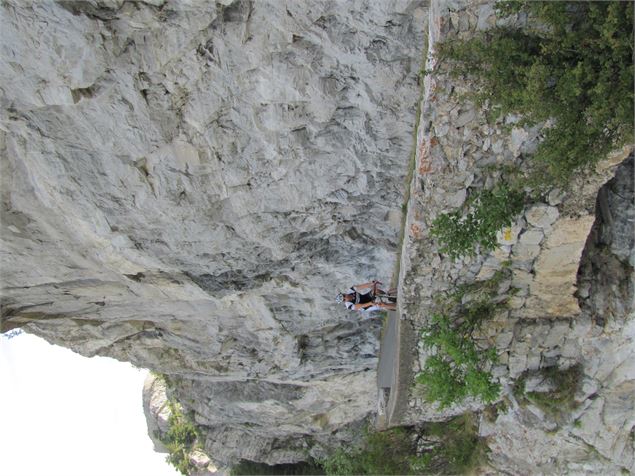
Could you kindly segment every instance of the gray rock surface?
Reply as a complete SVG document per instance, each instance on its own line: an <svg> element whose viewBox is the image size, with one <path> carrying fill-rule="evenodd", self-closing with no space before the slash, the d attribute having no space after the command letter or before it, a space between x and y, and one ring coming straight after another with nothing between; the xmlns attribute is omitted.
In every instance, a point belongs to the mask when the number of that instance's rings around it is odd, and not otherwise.
<svg viewBox="0 0 635 476"><path fill-rule="evenodd" d="M244 457L270 463L298 461L324 444L353 439L361 423L374 409L379 321L349 314L333 302L337 288L375 278L388 279L394 267L407 162L413 147L412 135L423 47L424 1L414 0L381 2L279 1L152 1L28 2L9 0L0 5L0 98L2 331L20 327L88 356L106 355L167 374L176 382L175 394L208 431L206 447L212 457L225 463Z"/></svg>
<svg viewBox="0 0 635 476"><path fill-rule="evenodd" d="M412 132L425 33L433 54L435 42L453 36L466 37L497 23L491 1L419 1L356 2L223 0L215 3L154 0L31 3L9 0L0 5L0 248L2 332L20 327L88 356L106 355L169 375L175 395L204 431L206 455L224 464L244 458L273 464L298 461L359 437L364 423L375 409L379 321L350 315L333 303L335 288L376 277L387 279L394 267L406 170L413 145ZM493 165L519 165L538 142L539 128L505 127L521 120L513 115L488 125L483 111L459 99L472 85L434 73L426 76L401 264L400 315L415 331L424 323L436 295L467 281L484 280L509 267L498 297L510 297L509 306L479 333L479 345L496 347L500 358L492 373L500 380L507 406L493 422L482 418L480 431L491 449L488 471L516 474L610 474L635 471L633 440L634 417L633 220L632 159L617 167L632 151L626 147L572 185L573 194L555 189L498 236L500 246L491 253L453 262L441 256L428 230L436 215L463 205L472 190L497 183ZM578 406L562 422L554 422L540 407L518 403L511 389L520 376L554 366L565 368L578 364L584 372L575 396ZM405 423L435 420L484 408L477 400L440 412L413 391L403 410ZM151 432L165 425L165 388L152 384L143 395ZM425 365L425 350L413 348L413 373ZM550 391L535 379L528 389ZM193 456L203 467L209 460L202 454Z"/></svg>
<svg viewBox="0 0 635 476"><path fill-rule="evenodd" d="M171 412L168 403L166 391L166 386L163 380L154 378L150 375L145 379L142 396L144 412L148 426L148 434L154 445L154 450L158 452L167 453L167 449L159 437L159 435L166 433L168 430L168 422Z"/></svg>
<svg viewBox="0 0 635 476"><path fill-rule="evenodd" d="M144 383L143 394L143 406L148 426L148 433L154 444L155 451L159 452L168 453L168 450L161 440L164 439L170 427L169 420L172 415L173 408L168 400L173 398L168 395L169 390L164 378L159 378L154 375L149 374ZM188 454L188 458L191 464L190 476L224 476L230 474L230 468L224 467L218 468L206 453L197 447L193 447ZM172 401L172 405L176 404Z"/></svg>
<svg viewBox="0 0 635 476"><path fill-rule="evenodd" d="M540 127L504 129L506 124L518 124L520 117L509 117L487 122L485 109L473 109L461 95L473 86L469 79L448 75L448 61L435 65L435 42L474 35L479 30L502 22L495 18L489 1L435 0L430 4L428 69L434 71L425 77L414 177L411 185L400 267L400 316L412 328L415 341L432 313L438 310L434 299L461 284L487 280L498 271L509 276L498 291L498 299L508 299L507 308L485 324L476 337L477 346L497 348L498 362L491 372L502 386L498 415L492 422L482 412L480 432L490 449L489 462L480 469L483 474L635 474L634 420L635 304L634 256L635 224L633 148L630 144L601 160L594 169L579 174L567 190L553 189L525 209L512 226L499 230L497 249L454 261L441 253L437 242L430 234L431 224L439 214L452 210L448 200L460 193L490 187L500 179L492 165L514 165L524 171L526 154L537 147ZM581 369L580 380L571 395L577 405L556 420L540 406L516 397L517 391L549 393L552 387L538 377L548 368L568 369L574 365ZM443 410L421 398L426 386L419 384L410 390L404 406L407 410L396 423L415 425L485 408L483 402L469 401ZM430 350L416 345L410 372L404 372L406 383L424 366ZM474 111L474 118L458 121L459 111ZM448 121L455 125L442 135L438 133ZM471 172L469 185L461 177L464 170ZM513 389L527 376L521 390ZM512 22L526 21L516 16Z"/></svg>

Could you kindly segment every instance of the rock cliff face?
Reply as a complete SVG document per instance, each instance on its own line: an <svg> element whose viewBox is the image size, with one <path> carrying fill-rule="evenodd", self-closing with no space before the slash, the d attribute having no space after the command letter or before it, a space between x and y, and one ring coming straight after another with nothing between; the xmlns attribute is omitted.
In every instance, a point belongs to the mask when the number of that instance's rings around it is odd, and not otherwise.
<svg viewBox="0 0 635 476"><path fill-rule="evenodd" d="M295 462L321 453L323 447L354 439L364 420L375 410L378 320L353 317L332 302L337 288L376 277L388 278L393 271L419 91L417 80L425 45L456 36L466 37L497 23L491 1L417 0L360 2L223 0L215 2L93 0L38 3L7 0L0 7L0 246L2 331L20 327L88 356L106 355L167 374L174 395L206 433L205 450L221 466L242 458L269 463ZM513 473L608 472L635 471L633 443L634 371L632 150L627 148L571 186L575 193L554 189L525 210L514 225L500 234L496 252L456 262L441 257L428 231L434 216L464 204L470 190L492 185L499 177L491 165L524 165L525 157L536 146L540 128L521 128L513 115L488 125L483 111L459 97L474 85L439 72L426 76L401 262L400 297L403 324L418 330L426 321L435 295L467 281L485 280L506 266L508 275L498 291L510 303L476 338L481 345L497 348L499 359L492 371L504 386L498 415L481 419L480 432L491 448L489 471ZM526 374L525 389L541 390L534 377L546 368L576 366L582 371L575 411L556 423L533 404L517 400L513 388ZM441 412L414 390L400 410L401 423L441 420L463 411L483 409L478 401ZM143 392L151 433L166 429L165 387L154 381ZM409 349L411 375L425 363L426 349ZM205 455L196 455L197 467L209 467Z"/></svg>
<svg viewBox="0 0 635 476"><path fill-rule="evenodd" d="M489 254L454 261L441 254L429 232L435 216L463 205L469 193L500 180L500 166L527 167L527 157L539 141L540 125L522 128L513 114L488 123L483 110L461 97L475 87L468 78L451 78L445 65L426 77L417 139L416 166L410 196L400 272L401 324L415 336L435 310L434 298L460 284L489 280L498 270L505 273L494 299L508 302L475 336L481 348L496 348L498 361L490 370L502 385L496 416L481 412L480 432L490 449L490 467L482 468L485 473L524 474L611 474L635 472L635 358L635 222L633 146L629 145L598 162L596 169L580 172L567 191L554 188L526 207L512 226L499 232L497 248ZM508 20L496 19L492 2L434 0L430 4L428 69L433 69L435 43L454 38L464 38L503 22L527 22L526 16L518 15ZM547 394L545 370L574 368L580 369L572 406L556 419L524 396L528 392ZM429 420L442 420L466 411L482 411L485 405L473 400L442 411L422 398L421 388L414 387L394 423L411 424ZM406 382L422 369L430 351L420 344L411 362Z"/></svg>
<svg viewBox="0 0 635 476"><path fill-rule="evenodd" d="M388 278L394 266L404 185L418 95L417 74L421 66L425 7L421 1L359 2L303 1L153 1L25 2L9 0L0 7L1 164L2 332L18 326L87 356L106 355L170 375L177 396L207 431L206 450L221 462L245 458L273 463L296 461L334 439L350 439L351 433L374 408L378 321L354 318L332 302L337 288L374 277Z"/></svg>

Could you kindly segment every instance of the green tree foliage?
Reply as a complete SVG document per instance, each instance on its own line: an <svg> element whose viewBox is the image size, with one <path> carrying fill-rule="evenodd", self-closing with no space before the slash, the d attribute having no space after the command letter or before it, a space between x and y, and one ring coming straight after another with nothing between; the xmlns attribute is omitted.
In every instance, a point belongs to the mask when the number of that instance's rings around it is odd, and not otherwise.
<svg viewBox="0 0 635 476"><path fill-rule="evenodd" d="M413 474L449 474L453 475L470 473L485 457L487 447L482 439L478 435L478 418L473 414L468 413L456 417L448 421L440 422L429 422L424 429L424 435L433 437L440 441L429 450L415 458L411 459L411 470Z"/></svg>
<svg viewBox="0 0 635 476"><path fill-rule="evenodd" d="M381 474L388 475L411 474L410 461L414 454L413 442L401 427L387 431L381 432L367 432L361 446L353 449L338 448L330 457L320 462L327 475Z"/></svg>
<svg viewBox="0 0 635 476"><path fill-rule="evenodd" d="M575 171L602 158L611 149L633 140L633 3L625 1L593 2L512 1L497 3L502 16L523 12L529 14L529 26L522 29L498 27L464 41L452 40L439 46L438 58L451 61L450 72L454 75L466 74L477 79L483 87L475 96L479 103L490 105L494 114L521 113L525 123L537 123L551 119L543 132L544 138L535 153L533 162L535 178L546 183L565 183Z"/></svg>
<svg viewBox="0 0 635 476"><path fill-rule="evenodd" d="M419 428L401 427L382 432L366 432L362 444L353 450L340 448L328 458L320 462L327 475L390 474L464 474L478 465L484 458L486 447L483 440L478 437L478 418L472 413L456 417L444 422L430 422ZM420 440L426 441L423 451L416 449Z"/></svg>
<svg viewBox="0 0 635 476"><path fill-rule="evenodd" d="M496 361L496 350L492 348L486 350L478 348L473 338L473 334L483 322L491 318L499 307L503 306L505 302L495 302L499 285L505 277L506 271L499 271L489 280L461 286L437 302L437 312L433 313L422 330L422 342L426 348L432 351L423 368L416 378L417 382L424 386L426 399L431 402L439 402L441 409L456 403L469 396L478 398L485 402L492 402L499 396L500 385L495 382L487 367Z"/></svg>
<svg viewBox="0 0 635 476"><path fill-rule="evenodd" d="M481 190L474 193L468 200L466 204L466 211L459 209L449 213L442 214L434 220L431 229L431 235L437 238L441 245L440 251L455 259L461 256L472 256L476 254L478 249L482 252L491 251L496 245L496 234L501 228L511 225L516 215L522 210L524 201L524 194L511 188L505 184L500 184L491 190Z"/></svg>
<svg viewBox="0 0 635 476"><path fill-rule="evenodd" d="M199 433L197 428L193 421L184 414L180 406L177 402L170 400L168 403L171 413L168 422L168 430L165 434L160 436L161 441L165 444L169 453L165 460L171 464L179 471L185 475L189 474L194 468L189 459L189 455L196 446L199 437Z"/></svg>
<svg viewBox="0 0 635 476"><path fill-rule="evenodd" d="M500 391L500 385L494 382L490 373L484 369L489 362L494 362L496 358L495 349L481 350L477 348L471 336L472 325L466 320L451 320L448 316L441 314L434 314L430 319L422 336L422 341L427 348L434 349L435 354L428 357L422 370L417 376L417 381L425 386L426 391L425 396L428 401L437 402L444 408L460 401L469 396L477 397L486 402L490 402L496 399Z"/></svg>

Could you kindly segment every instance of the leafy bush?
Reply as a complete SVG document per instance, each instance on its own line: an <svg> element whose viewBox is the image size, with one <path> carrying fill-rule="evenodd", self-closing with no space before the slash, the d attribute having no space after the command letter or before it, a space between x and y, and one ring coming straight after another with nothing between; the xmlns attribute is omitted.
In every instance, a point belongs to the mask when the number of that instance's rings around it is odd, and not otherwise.
<svg viewBox="0 0 635 476"><path fill-rule="evenodd" d="M481 252L492 250L496 245L496 234L501 228L511 225L514 218L523 208L524 195L520 192L512 189L504 184L496 186L493 190L482 190L473 194L466 204L468 210L466 214L461 209L438 216L434 221L431 228L431 234L438 239L441 245L440 251L455 259L461 256L470 256L476 254L478 245Z"/></svg>
<svg viewBox="0 0 635 476"><path fill-rule="evenodd" d="M563 2L512 1L499 3L498 8L503 16L523 11L530 15L530 27L519 29L498 27L464 41L452 40L438 46L438 58L451 61L450 75L468 74L483 86L474 96L478 103L489 105L494 116L512 112L521 114L528 125L550 120L551 124L543 130L544 140L535 152L533 160L535 177L544 182L566 183L574 171L603 157L611 149L633 140L633 2Z"/></svg>
<svg viewBox="0 0 635 476"><path fill-rule="evenodd" d="M166 446L169 453L165 460L171 464L179 471L185 475L189 474L195 467L189 460L189 456L191 452L196 446L200 436L197 428L193 421L183 413L181 407L177 402L170 400L168 403L171 413L168 422L168 430L164 435L160 435L160 439Z"/></svg>
<svg viewBox="0 0 635 476"><path fill-rule="evenodd" d="M427 423L423 433L439 440L437 444L423 454L411 460L411 469L414 474L464 474L477 466L485 457L487 448L483 441L478 435L478 421L474 414L465 414L456 417L446 422L433 422Z"/></svg>
<svg viewBox="0 0 635 476"><path fill-rule="evenodd" d="M474 333L484 321L492 318L497 309L505 305L504 301L496 302L499 285L509 271L501 270L488 280L460 286L454 291L437 300L434 312L422 330L422 341L425 347L435 352L427 358L423 370L416 376L416 381L424 386L426 399L431 402L438 402L444 408L460 401L469 396L479 398L485 402L492 402L499 396L500 385L494 382L492 375L484 369L496 361L496 352L494 348L484 350L477 348L473 338Z"/></svg>
<svg viewBox="0 0 635 476"><path fill-rule="evenodd" d="M360 447L353 449L338 448L330 457L320 462L327 475L378 474L410 474L410 460L414 455L414 449L413 444L406 431L400 428L380 432L367 432L364 441Z"/></svg>
<svg viewBox="0 0 635 476"><path fill-rule="evenodd" d="M430 422L417 429L410 427L401 427L382 432L367 432L361 445L353 450L340 448L328 458L320 462L327 475L384 474L452 474L464 473L480 463L486 451L486 446L478 434L477 417L473 414L464 414L445 422ZM423 452L417 447L421 441L425 442Z"/></svg>
<svg viewBox="0 0 635 476"><path fill-rule="evenodd" d="M461 401L468 396L473 396L481 399L485 402L490 402L496 399L500 391L500 385L494 382L490 373L484 370L487 364L495 361L496 357L495 349L479 350L470 336L472 328L467 319L458 324L445 315L434 314L424 332L421 340L427 348L434 349L436 353L428 357L424 367L417 377L417 381L425 386L426 390L425 396L428 401L437 402L444 408Z"/></svg>

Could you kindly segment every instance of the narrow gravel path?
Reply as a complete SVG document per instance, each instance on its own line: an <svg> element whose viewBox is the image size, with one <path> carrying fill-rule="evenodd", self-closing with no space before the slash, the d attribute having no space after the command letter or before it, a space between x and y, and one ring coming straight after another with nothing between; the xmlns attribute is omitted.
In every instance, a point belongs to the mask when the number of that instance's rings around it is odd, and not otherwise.
<svg viewBox="0 0 635 476"><path fill-rule="evenodd" d="M385 415L380 414L377 420L377 426L380 430L392 426L400 425L407 409L409 393L413 377L412 370L413 349L415 345L414 329L409 321L399 319L398 312L389 312L387 318L386 326L381 338L381 348L378 366L377 382L381 400L384 395L388 394L388 400L385 404ZM380 408L384 408L383 403Z"/></svg>

